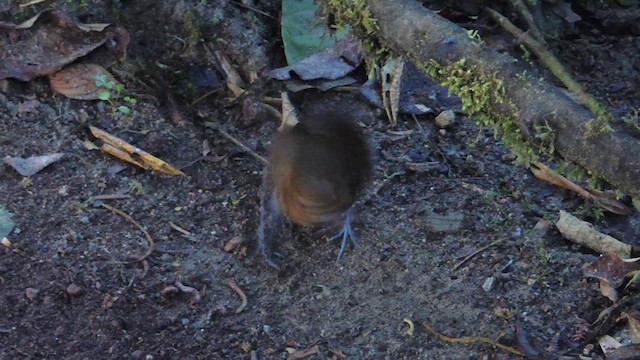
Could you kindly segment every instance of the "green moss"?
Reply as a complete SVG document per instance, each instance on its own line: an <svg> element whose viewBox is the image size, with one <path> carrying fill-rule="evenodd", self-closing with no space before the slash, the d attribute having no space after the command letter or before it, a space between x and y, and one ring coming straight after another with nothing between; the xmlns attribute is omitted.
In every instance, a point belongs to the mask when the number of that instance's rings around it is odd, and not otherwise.
<svg viewBox="0 0 640 360"><path fill-rule="evenodd" d="M512 114L517 112L516 107L506 95L506 91L503 83L496 73L487 73L477 66L467 64L466 59L462 59L458 61L444 66L432 60L427 64L418 64L421 69L443 85L448 87L450 91L462 99L462 111L470 116L474 116L479 123L493 128L501 137L503 143L514 151L519 163L526 165L538 161L537 151L526 140L520 130L517 122L502 110L506 107L512 109Z"/></svg>
<svg viewBox="0 0 640 360"><path fill-rule="evenodd" d="M379 30L377 20L372 15L365 0L326 0L319 3L321 7L324 11L329 12L334 16L335 22L334 26L338 29L344 29L347 25L351 26L368 58L378 59L390 54L389 48L380 44L376 35Z"/></svg>

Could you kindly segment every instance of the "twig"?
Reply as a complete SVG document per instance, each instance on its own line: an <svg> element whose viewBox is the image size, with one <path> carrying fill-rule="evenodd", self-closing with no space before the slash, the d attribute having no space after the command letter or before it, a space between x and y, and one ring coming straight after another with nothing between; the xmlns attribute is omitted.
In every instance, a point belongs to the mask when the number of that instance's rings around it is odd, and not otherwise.
<svg viewBox="0 0 640 360"><path fill-rule="evenodd" d="M453 267L451 271L455 271L457 269L469 260L478 254L482 252L488 248L496 245L506 240L506 238L502 238L482 247L466 257L460 262L455 266Z"/></svg>
<svg viewBox="0 0 640 360"><path fill-rule="evenodd" d="M272 15L270 14L255 8L236 1L231 1L233 4L247 9L255 12L262 15L270 18L277 21L278 19Z"/></svg>
<svg viewBox="0 0 640 360"><path fill-rule="evenodd" d="M612 117L608 111L592 96L585 91L580 84L573 79L567 70L553 54L542 44L529 35L525 33L513 24L505 16L490 8L486 8L493 19L506 30L528 47L549 70L571 91L578 97L580 102L584 105L598 117L602 116L608 119Z"/></svg>
<svg viewBox="0 0 640 360"><path fill-rule="evenodd" d="M243 291L239 288L233 279L227 279L226 281L225 279L225 284L229 286L232 289L240 296L241 300L241 305L236 309L235 313L237 314L243 311L246 307L248 303L247 298Z"/></svg>
<svg viewBox="0 0 640 360"><path fill-rule="evenodd" d="M442 341L451 343L466 344L473 344L479 342L488 344L499 348L519 356L523 356L525 354L519 350L515 348L500 344L492 339L484 337L467 337L457 338L449 337L445 335L439 333L430 326L427 322L423 322L423 326L433 335L437 337Z"/></svg>
<svg viewBox="0 0 640 360"><path fill-rule="evenodd" d="M106 209L122 217L137 227L145 236L147 240L148 244L148 248L145 254L134 259L129 261L119 261L119 263L123 263L127 264L142 261L148 257L154 250L155 244L152 238L148 232L136 221L129 215L122 211L118 209L112 207L106 204L102 203L101 206Z"/></svg>
<svg viewBox="0 0 640 360"><path fill-rule="evenodd" d="M185 237L191 241L193 242L197 242L197 240L195 236L190 232L180 227L172 222L169 223L170 227L179 232Z"/></svg>
<svg viewBox="0 0 640 360"><path fill-rule="evenodd" d="M201 297L200 292L196 289L192 287L187 286L181 283L181 281L175 281L175 286L181 291L192 295L192 299L191 297L190 304L192 305L200 301Z"/></svg>
<svg viewBox="0 0 640 360"><path fill-rule="evenodd" d="M542 43L546 43L543 35L536 23L532 15L529 11L526 5L523 0L511 0L512 5L517 12L518 12L529 28L529 30L532 34L535 39Z"/></svg>
<svg viewBox="0 0 640 360"><path fill-rule="evenodd" d="M114 200L129 199L132 197L129 195L110 194L112 195L100 195L89 197L86 202L91 202L99 200Z"/></svg>
<svg viewBox="0 0 640 360"><path fill-rule="evenodd" d="M205 122L205 126L216 130L224 137L248 153L261 162L265 165L268 165L268 161L263 157L245 145L240 141L228 133L224 130L217 124L213 122Z"/></svg>

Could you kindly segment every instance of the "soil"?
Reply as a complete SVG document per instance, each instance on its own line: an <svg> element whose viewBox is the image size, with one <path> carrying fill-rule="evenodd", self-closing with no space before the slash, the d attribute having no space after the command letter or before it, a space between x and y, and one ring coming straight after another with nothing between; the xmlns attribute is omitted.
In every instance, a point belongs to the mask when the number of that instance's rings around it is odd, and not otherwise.
<svg viewBox="0 0 640 360"><path fill-rule="evenodd" d="M450 337L485 336L509 344L516 338L516 326L533 340L537 349L574 358L582 353L589 326L611 302L600 294L596 280L584 278L581 268L599 255L566 241L552 225L562 208L596 224L601 229L637 246L640 230L638 215L590 217L597 212L573 193L544 184L519 165L491 131L460 115L452 127L437 129L432 116L403 116L397 127L390 129L385 114L354 92L307 92L293 97L304 111L323 106L336 106L358 118L374 149L375 165L371 181L355 208L358 242L336 263L339 245L315 229L287 225L279 236L285 257L277 259L280 269L269 267L255 251L264 165L204 122L211 121L264 157L278 123L249 96L233 102L224 86L200 89L185 85L190 70L209 68L222 80L213 52L224 52L245 79L283 64L278 29L279 2L251 1L267 16L232 1L139 1L52 1L45 5L65 10L84 22L114 22L126 28L132 37L126 62L108 67L138 101L130 115L120 114L103 102L70 100L53 92L44 78L28 82L0 80L0 156L28 157L64 151L64 158L25 180L9 166L0 167L0 204L12 213L17 226L0 252L0 359L275 359L302 358L302 351L309 350L308 359L449 359L516 358L504 350L483 343L463 344L441 341L422 326L423 321ZM620 114L639 108L640 38L636 35L607 32L585 20L548 44L587 87ZM91 123L182 169L187 176L169 176L138 168L98 151L86 149ZM35 7L20 10L14 0L1 9L2 20L20 22L37 12ZM253 94L268 94L281 85L261 79L250 86ZM246 295L246 307L242 301L232 282ZM225 246L238 240L239 246L226 252ZM417 169L406 163L428 164ZM588 356L602 358L596 349ZM410 320L416 329L408 335Z"/></svg>

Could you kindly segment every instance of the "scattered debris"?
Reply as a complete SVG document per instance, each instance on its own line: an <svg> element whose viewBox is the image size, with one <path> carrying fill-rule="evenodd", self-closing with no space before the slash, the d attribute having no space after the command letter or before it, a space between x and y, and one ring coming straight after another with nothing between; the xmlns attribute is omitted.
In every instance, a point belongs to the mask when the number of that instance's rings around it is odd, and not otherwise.
<svg viewBox="0 0 640 360"><path fill-rule="evenodd" d="M415 328L414 324L411 319L407 318L406 318L402 321L408 325L408 328L405 334L410 336L414 334Z"/></svg>
<svg viewBox="0 0 640 360"><path fill-rule="evenodd" d="M197 303L201 300L201 296L199 291L196 289L192 287L187 286L181 283L181 281L175 281L175 286L181 291L185 293L193 295L190 301L190 305Z"/></svg>
<svg viewBox="0 0 640 360"><path fill-rule="evenodd" d="M224 251L230 253L232 252L240 246L243 241L242 237L240 236L235 236L225 243L224 247Z"/></svg>
<svg viewBox="0 0 640 360"><path fill-rule="evenodd" d="M297 349L289 347L286 348L286 351L289 353L288 360L295 360L302 359L309 356L318 354L319 352L319 347L317 344L309 348L297 350Z"/></svg>
<svg viewBox="0 0 640 360"><path fill-rule="evenodd" d="M82 295L84 292L84 290L79 286L74 283L69 284L66 289L67 294L73 297L76 297Z"/></svg>

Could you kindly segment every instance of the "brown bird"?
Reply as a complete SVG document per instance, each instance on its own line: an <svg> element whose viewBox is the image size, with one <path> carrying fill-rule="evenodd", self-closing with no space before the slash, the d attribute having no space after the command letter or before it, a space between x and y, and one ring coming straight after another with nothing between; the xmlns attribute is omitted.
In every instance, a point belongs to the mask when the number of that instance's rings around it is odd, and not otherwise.
<svg viewBox="0 0 640 360"><path fill-rule="evenodd" d="M352 213L351 207L370 173L371 163L368 145L354 123L335 112L326 112L305 118L296 125L277 134L273 142L269 158L269 177L273 193L273 202L278 210L295 223L306 226L327 226L344 217L344 224L341 231L331 239L343 237L338 259L343 255L348 239L355 244L355 237L351 224Z"/></svg>

